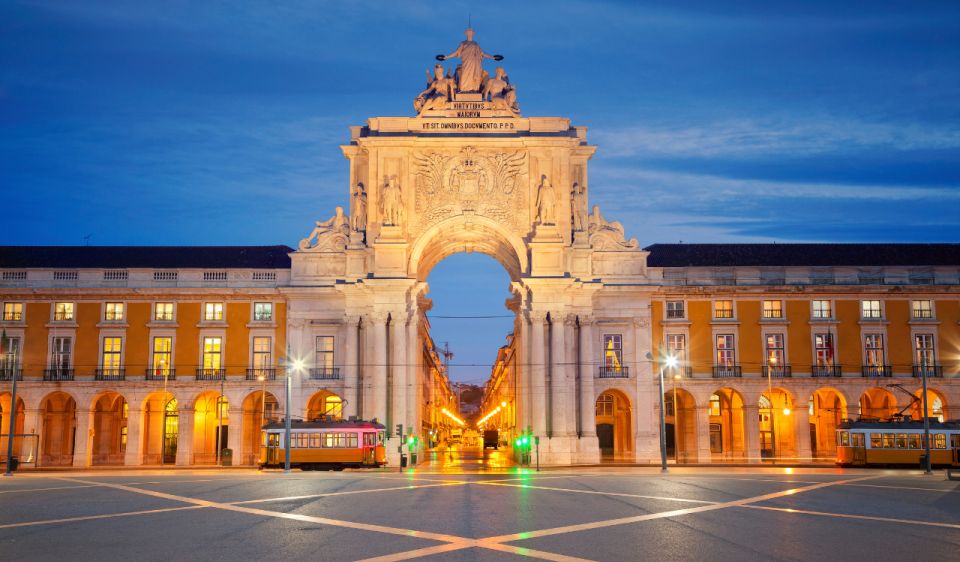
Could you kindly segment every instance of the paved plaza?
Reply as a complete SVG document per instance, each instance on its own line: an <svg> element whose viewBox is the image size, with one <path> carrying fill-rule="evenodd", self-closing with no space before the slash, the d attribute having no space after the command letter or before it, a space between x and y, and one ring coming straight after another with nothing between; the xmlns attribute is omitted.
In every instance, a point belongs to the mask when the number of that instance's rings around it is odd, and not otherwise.
<svg viewBox="0 0 960 562"><path fill-rule="evenodd" d="M652 468L597 468L532 471L494 467L501 463L493 453L484 459L447 455L414 472L283 472L239 469L207 470L23 473L0 480L0 560L124 559L147 560L505 560L523 557L556 560L740 560L763 559L804 560L868 560L955 559L960 551L960 487L942 475L925 476L916 471L761 468L672 468L667 476Z"/></svg>

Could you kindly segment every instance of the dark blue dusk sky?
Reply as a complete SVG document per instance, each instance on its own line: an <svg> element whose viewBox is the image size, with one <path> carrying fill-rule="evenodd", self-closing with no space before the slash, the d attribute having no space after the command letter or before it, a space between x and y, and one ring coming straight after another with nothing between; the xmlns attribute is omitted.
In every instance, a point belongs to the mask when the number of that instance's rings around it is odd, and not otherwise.
<svg viewBox="0 0 960 562"><path fill-rule="evenodd" d="M4 218L0 245L75 245L88 234L92 245L295 244L313 224L347 202L347 163L337 146L349 139L348 127L379 115L408 115L435 53L450 52L461 39L469 13L483 49L502 54L524 114L570 116L600 148L590 167L590 198L644 245L656 242L805 241L960 241L960 2L443 2L85 2L4 2L0 7L0 173ZM469 254L444 260L430 276L435 315L505 314L507 275L491 258ZM434 320L435 339L450 342L459 363L489 365L510 328L511 320ZM456 378L483 380L487 367L461 367Z"/></svg>

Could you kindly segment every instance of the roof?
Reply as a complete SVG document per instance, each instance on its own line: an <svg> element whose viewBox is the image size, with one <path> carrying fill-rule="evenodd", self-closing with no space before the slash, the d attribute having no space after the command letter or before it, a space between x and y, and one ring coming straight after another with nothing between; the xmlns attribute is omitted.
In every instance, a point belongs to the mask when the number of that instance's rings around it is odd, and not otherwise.
<svg viewBox="0 0 960 562"><path fill-rule="evenodd" d="M893 243L845 244L830 243L780 244L776 243L756 244L735 243L731 244L653 244L643 249L650 252L647 264L652 267L670 267L799 266L960 266L960 244L915 244Z"/></svg>
<svg viewBox="0 0 960 562"><path fill-rule="evenodd" d="M295 250L285 245L270 246L0 246L0 268L205 268L288 269L292 266L288 254Z"/></svg>
<svg viewBox="0 0 960 562"><path fill-rule="evenodd" d="M291 422L291 429L385 429L385 426L374 421L367 421L356 419L320 419L308 421L293 419ZM264 425L263 429L285 429L285 423L282 421L278 422L271 422Z"/></svg>

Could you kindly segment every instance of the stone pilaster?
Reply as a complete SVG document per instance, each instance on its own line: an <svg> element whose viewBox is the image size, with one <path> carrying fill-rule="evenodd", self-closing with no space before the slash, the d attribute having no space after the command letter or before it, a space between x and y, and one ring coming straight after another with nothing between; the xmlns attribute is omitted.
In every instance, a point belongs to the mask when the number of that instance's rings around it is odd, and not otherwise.
<svg viewBox="0 0 960 562"><path fill-rule="evenodd" d="M539 311L530 311L531 332L530 345L530 395L532 426L535 435L545 436L547 428L546 415L547 393L545 374L546 369L545 336L544 332L546 317L546 313Z"/></svg>
<svg viewBox="0 0 960 562"><path fill-rule="evenodd" d="M359 339L359 316L347 316L344 321L345 325L344 358L341 362L341 370L344 382L344 397L343 416L348 417L358 415L359 397L358 389L359 385L359 363L358 359Z"/></svg>
<svg viewBox="0 0 960 562"><path fill-rule="evenodd" d="M407 419L407 350L406 339L407 339L405 314L394 312L391 317L390 326L390 367L392 375L392 385L388 397L391 406L390 410L391 414L388 428L392 429L393 424L404 423L404 431L410 431Z"/></svg>
<svg viewBox="0 0 960 562"><path fill-rule="evenodd" d="M176 460L176 466L188 466L193 464L194 419L194 411L192 401L189 406L180 406L178 412L178 438ZM161 453L162 451L162 432L161 434Z"/></svg>
<svg viewBox="0 0 960 562"><path fill-rule="evenodd" d="M791 412L794 419L794 428L796 448L796 456L803 460L809 460L812 456L809 413L808 408L797 403L796 408Z"/></svg>
<svg viewBox="0 0 960 562"><path fill-rule="evenodd" d="M418 322L416 315L411 315L407 324L407 351L406 370L407 376L406 397L406 422L417 434L423 430L418 409L418 391L420 387L418 379L419 371L418 367L421 356L419 341ZM426 439L421 434L421 443Z"/></svg>
<svg viewBox="0 0 960 562"><path fill-rule="evenodd" d="M124 458L124 464L128 466L138 466L142 464L142 451L143 435L146 430L143 422L144 418L144 411L133 404L129 404L127 415L127 440Z"/></svg>
<svg viewBox="0 0 960 562"><path fill-rule="evenodd" d="M586 439L596 439L595 392L594 388L595 378L593 319L582 315L579 319L580 377L580 424L582 437Z"/></svg>
<svg viewBox="0 0 960 562"><path fill-rule="evenodd" d="M371 398L369 408L365 405L365 418L369 420L375 418L385 424L387 420L387 400L388 396L387 377L387 314L376 314L371 316L372 348L372 359L368 369L370 392Z"/></svg>
<svg viewBox="0 0 960 562"><path fill-rule="evenodd" d="M77 409L76 414L75 443L74 442L73 463L73 467L87 467L91 465L91 460L94 437L92 433L94 428L93 417L93 410Z"/></svg>
<svg viewBox="0 0 960 562"><path fill-rule="evenodd" d="M748 462L759 462L760 458L760 438L759 407L755 404L748 404L743 406L744 418L744 432L745 452Z"/></svg>

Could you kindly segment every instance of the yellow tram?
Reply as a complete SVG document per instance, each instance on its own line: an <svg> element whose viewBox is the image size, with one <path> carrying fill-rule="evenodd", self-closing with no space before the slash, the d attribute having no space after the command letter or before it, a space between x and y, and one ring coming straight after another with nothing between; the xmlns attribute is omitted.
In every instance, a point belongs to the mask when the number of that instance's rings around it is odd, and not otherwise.
<svg viewBox="0 0 960 562"><path fill-rule="evenodd" d="M902 421L843 421L837 427L837 457L836 464L842 466L919 465L925 452L924 433L922 421L906 420ZM931 450L931 465L960 467L960 422L953 421L943 422L930 420Z"/></svg>
<svg viewBox="0 0 960 562"><path fill-rule="evenodd" d="M375 468L387 464L384 443L385 427L378 423L360 420L333 420L321 419L313 421L293 420L291 424L290 445L291 467L298 467L302 470L341 470L348 467L360 467ZM263 425L259 461L259 467L282 467L285 463L285 425L281 422Z"/></svg>

